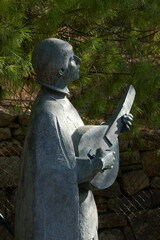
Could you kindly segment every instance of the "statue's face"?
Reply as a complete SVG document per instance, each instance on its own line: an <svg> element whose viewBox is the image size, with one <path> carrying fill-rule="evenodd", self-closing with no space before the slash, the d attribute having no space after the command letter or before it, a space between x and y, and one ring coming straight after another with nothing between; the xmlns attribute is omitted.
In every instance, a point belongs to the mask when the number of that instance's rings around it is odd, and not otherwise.
<svg viewBox="0 0 160 240"><path fill-rule="evenodd" d="M79 65L81 61L80 58L79 59L76 55L75 57L73 50L70 50L67 55L66 60L66 69L64 69L64 76L66 77L67 81L71 82L72 81L77 80L79 77L79 71L80 65ZM63 72L63 69L61 69L62 70Z"/></svg>

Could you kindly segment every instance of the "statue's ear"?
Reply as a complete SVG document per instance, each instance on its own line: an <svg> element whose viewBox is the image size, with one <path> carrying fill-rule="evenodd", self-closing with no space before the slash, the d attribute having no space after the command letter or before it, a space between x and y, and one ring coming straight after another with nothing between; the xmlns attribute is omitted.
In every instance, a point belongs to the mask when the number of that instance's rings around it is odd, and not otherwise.
<svg viewBox="0 0 160 240"><path fill-rule="evenodd" d="M62 77L64 74L64 69L62 67L59 71L59 73Z"/></svg>

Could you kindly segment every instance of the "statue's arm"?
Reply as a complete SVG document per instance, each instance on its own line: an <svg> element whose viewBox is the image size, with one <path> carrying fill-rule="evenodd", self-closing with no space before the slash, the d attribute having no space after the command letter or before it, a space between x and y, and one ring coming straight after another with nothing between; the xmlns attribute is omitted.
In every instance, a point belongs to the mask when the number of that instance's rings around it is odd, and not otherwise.
<svg viewBox="0 0 160 240"><path fill-rule="evenodd" d="M85 182L91 181L96 174L100 171L102 170L102 163L101 159L98 159L92 160L88 158L89 159L79 158L78 157L76 158L77 164L77 168L78 182L79 184Z"/></svg>
<svg viewBox="0 0 160 240"><path fill-rule="evenodd" d="M97 173L101 171L105 171L107 169L111 169L113 166L115 159L115 153L111 151L108 151L107 153L100 148L98 149L97 149L96 153L93 159L79 158L77 156L76 160L77 162L77 166L78 184L83 183L91 181Z"/></svg>

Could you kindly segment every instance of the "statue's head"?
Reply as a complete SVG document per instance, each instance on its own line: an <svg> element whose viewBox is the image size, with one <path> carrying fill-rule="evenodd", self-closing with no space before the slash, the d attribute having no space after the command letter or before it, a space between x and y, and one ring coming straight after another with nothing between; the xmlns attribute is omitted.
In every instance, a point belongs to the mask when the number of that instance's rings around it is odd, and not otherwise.
<svg viewBox="0 0 160 240"><path fill-rule="evenodd" d="M32 54L32 64L37 76L37 82L45 86L57 91L67 93L68 91L67 86L68 82L70 82L78 79L79 77L79 64L81 61L78 57L74 55L73 49L71 45L67 42L62 40L53 38L49 38L49 39L44 40L37 45L34 50Z"/></svg>

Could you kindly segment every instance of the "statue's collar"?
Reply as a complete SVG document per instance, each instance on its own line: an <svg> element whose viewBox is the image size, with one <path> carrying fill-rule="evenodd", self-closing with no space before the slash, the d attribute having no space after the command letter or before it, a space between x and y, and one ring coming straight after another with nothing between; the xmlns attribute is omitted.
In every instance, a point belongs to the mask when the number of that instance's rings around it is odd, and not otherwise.
<svg viewBox="0 0 160 240"><path fill-rule="evenodd" d="M37 80L35 81L40 84L41 84L41 88L51 92L65 96L68 95L70 95L69 90L67 87L68 86L65 86L62 88L59 87L59 88L53 85L50 85L46 83L41 82Z"/></svg>
<svg viewBox="0 0 160 240"><path fill-rule="evenodd" d="M67 97L65 96L68 95L69 95L69 93L67 94L63 92L56 90L52 88L47 87L43 85L41 86L41 90L46 92L50 94L56 98L57 100L57 98L60 99Z"/></svg>

